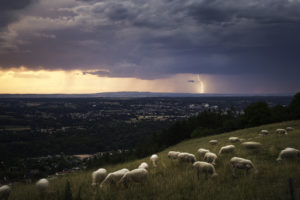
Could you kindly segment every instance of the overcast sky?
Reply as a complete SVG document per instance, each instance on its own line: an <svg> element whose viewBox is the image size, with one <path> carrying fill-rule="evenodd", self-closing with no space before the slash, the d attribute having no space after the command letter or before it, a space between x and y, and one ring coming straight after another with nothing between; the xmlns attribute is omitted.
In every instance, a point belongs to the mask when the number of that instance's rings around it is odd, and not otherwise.
<svg viewBox="0 0 300 200"><path fill-rule="evenodd" d="M297 92L300 88L300 0L16 0L2 0L0 6L0 67L2 72L10 70L15 71L22 66L27 70L36 71L40 70L53 71L70 71L79 70L83 76L91 76L99 78L129 78L136 80L152 82L159 80L174 80L169 83L174 85L175 77L180 76L178 85L182 84L192 88L200 82L206 86L205 92L226 93L282 93ZM146 87L139 90L157 91ZM198 92L193 89L186 92ZM186 91L181 88L180 92Z"/></svg>

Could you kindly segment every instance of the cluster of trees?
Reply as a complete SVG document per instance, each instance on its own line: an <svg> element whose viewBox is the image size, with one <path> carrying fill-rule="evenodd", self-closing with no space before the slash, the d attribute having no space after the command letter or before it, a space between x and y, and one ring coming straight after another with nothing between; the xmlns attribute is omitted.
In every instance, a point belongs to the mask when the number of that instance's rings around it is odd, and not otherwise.
<svg viewBox="0 0 300 200"><path fill-rule="evenodd" d="M128 151L125 153L115 153L114 156L105 156L99 159L93 160L89 163L89 166L93 167L109 163L113 163L123 162L136 159L137 158L141 158L162 150L168 147L187 139L198 137L203 137L216 134L220 134L226 132L260 125L265 124L291 120L300 119L300 93L297 93L294 97L289 106L278 105L271 107L265 102L255 102L246 107L243 115L236 115L233 107L225 116L221 111L209 110L202 112L196 116L191 117L187 119L175 122L171 127L160 132L153 133L152 137L148 138L143 142L139 143L134 150Z"/></svg>
<svg viewBox="0 0 300 200"><path fill-rule="evenodd" d="M277 105L273 107L269 107L267 103L263 102L258 102L250 104L249 106L245 108L245 114L237 116L233 114L234 110L229 111L226 116L221 112L217 112L208 110L188 119L177 122L168 129L159 134L154 134L151 139L137 146L136 151L136 157L143 157L155 152L160 151L167 147L178 143L183 140L195 137L203 137L214 134L218 134L239 129L246 128L271 123L285 121L289 120L300 119L300 93L297 93L291 102L288 106Z"/></svg>
<svg viewBox="0 0 300 200"><path fill-rule="evenodd" d="M123 122L115 122L107 123L107 127L100 123L96 123L87 129L79 130L75 129L71 129L66 132L60 132L49 134L30 131L12 132L0 131L0 139L1 143L0 148L1 153L0 158L1 161L10 162L15 160L18 158L35 157L59 154L63 152L68 155L76 154L101 152L110 151L113 149L132 149L137 142L150 137L152 131L158 131L167 126L171 122L149 121L145 121L133 125Z"/></svg>
<svg viewBox="0 0 300 200"><path fill-rule="evenodd" d="M246 113L236 116L233 108L225 115L221 111L209 110L202 112L198 115L187 119L175 122L171 127L160 132L153 133L152 137L148 138L143 142L139 143L134 150L121 153L114 153L113 156L105 156L99 159L91 160L88 166L90 167L94 167L110 163L114 164L119 162L123 162L133 160L137 158L141 158L162 150L186 139L197 137L203 137L216 134L220 134L226 132L260 125L265 124L291 120L300 119L300 93L297 93L294 97L289 106L278 105L271 107L265 102L255 102L246 107L244 111Z"/></svg>

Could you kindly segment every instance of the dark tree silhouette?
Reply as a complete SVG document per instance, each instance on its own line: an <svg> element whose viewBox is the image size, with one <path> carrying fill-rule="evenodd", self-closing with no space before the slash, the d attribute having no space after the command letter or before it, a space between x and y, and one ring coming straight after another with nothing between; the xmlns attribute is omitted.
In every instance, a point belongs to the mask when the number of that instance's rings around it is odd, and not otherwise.
<svg viewBox="0 0 300 200"><path fill-rule="evenodd" d="M289 108L291 119L300 119L300 92L296 94L291 102L289 106Z"/></svg>
<svg viewBox="0 0 300 200"><path fill-rule="evenodd" d="M245 113L244 117L246 122L245 126L248 127L264 124L268 123L272 120L270 119L271 115L271 111L267 104L264 102L258 102L250 105L245 109Z"/></svg>

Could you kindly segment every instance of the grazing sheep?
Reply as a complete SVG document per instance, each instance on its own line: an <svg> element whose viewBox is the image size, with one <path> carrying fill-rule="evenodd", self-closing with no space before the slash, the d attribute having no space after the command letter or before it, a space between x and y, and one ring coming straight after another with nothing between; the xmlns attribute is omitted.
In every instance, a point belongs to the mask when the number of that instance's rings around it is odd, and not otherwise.
<svg viewBox="0 0 300 200"><path fill-rule="evenodd" d="M208 142L212 145L217 145L218 144L218 140L211 140Z"/></svg>
<svg viewBox="0 0 300 200"><path fill-rule="evenodd" d="M97 170L92 173L92 186L96 186L96 185L101 183L105 178L107 174L107 170L103 168L101 168Z"/></svg>
<svg viewBox="0 0 300 200"><path fill-rule="evenodd" d="M194 154L188 153L183 152L183 153L178 154L178 160L181 162L189 162L194 163L196 160L196 158Z"/></svg>
<svg viewBox="0 0 300 200"><path fill-rule="evenodd" d="M292 127L286 127L286 130L289 131L293 131L295 129Z"/></svg>
<svg viewBox="0 0 300 200"><path fill-rule="evenodd" d="M156 166L157 168L157 164L158 158L159 158L157 154L153 154L150 158L150 160L155 168Z"/></svg>
<svg viewBox="0 0 300 200"><path fill-rule="evenodd" d="M168 154L168 158L171 159L177 159L178 158L178 154L181 152L175 151L169 151Z"/></svg>
<svg viewBox="0 0 300 200"><path fill-rule="evenodd" d="M136 182L140 183L146 179L148 174L148 171L146 169L138 168L139 169L135 169L128 172L124 174L122 178L120 179L119 183L125 185L127 185L129 183Z"/></svg>
<svg viewBox="0 0 300 200"><path fill-rule="evenodd" d="M194 163L193 166L196 169L197 173L197 177L199 181L200 175L201 172L205 173L205 177L206 179L208 178L208 174L211 174L212 177L215 177L219 174L217 174L213 165L209 163L201 161L198 161Z"/></svg>
<svg viewBox="0 0 300 200"><path fill-rule="evenodd" d="M280 135L288 135L287 131L284 129L276 129L276 133Z"/></svg>
<svg viewBox="0 0 300 200"><path fill-rule="evenodd" d="M216 154L211 152L207 152L204 157L204 161L205 161L214 165L216 165L217 155Z"/></svg>
<svg viewBox="0 0 300 200"><path fill-rule="evenodd" d="M105 184L115 184L122 178L125 173L129 172L129 170L125 168L122 169L108 174L105 179L104 179L100 185L101 189Z"/></svg>
<svg viewBox="0 0 300 200"><path fill-rule="evenodd" d="M37 190L41 193L43 193L47 191L49 187L49 181L47 179L43 178L44 179L41 179L36 182L36 186Z"/></svg>
<svg viewBox="0 0 300 200"><path fill-rule="evenodd" d="M254 173L258 173L258 171L254 166L251 160L246 159L238 157L235 157L231 158L230 162L232 166L232 172L234 177L235 175L235 170L238 169L245 169L247 172L247 174L249 170L253 168L255 170Z"/></svg>
<svg viewBox="0 0 300 200"><path fill-rule="evenodd" d="M219 155L223 154L224 153L233 153L235 150L235 146L233 145L229 145L221 147L220 152L219 150Z"/></svg>
<svg viewBox="0 0 300 200"><path fill-rule="evenodd" d="M249 141L251 142L246 142L242 143L243 146L248 149L258 149L262 147L261 143L257 142Z"/></svg>
<svg viewBox="0 0 300 200"><path fill-rule="evenodd" d="M260 133L262 135L268 135L269 133L269 131L267 130L261 130Z"/></svg>
<svg viewBox="0 0 300 200"><path fill-rule="evenodd" d="M300 151L297 149L288 147L286 148L280 152L278 157L277 160L278 161L280 161L284 159L291 158L295 158L300 157Z"/></svg>
<svg viewBox="0 0 300 200"><path fill-rule="evenodd" d="M202 158L204 157L207 152L210 152L210 150L201 148L200 147L197 151L199 157Z"/></svg>
<svg viewBox="0 0 300 200"><path fill-rule="evenodd" d="M240 138L236 137L229 137L229 141L232 143L240 142Z"/></svg>
<svg viewBox="0 0 300 200"><path fill-rule="evenodd" d="M11 190L10 186L8 185L4 185L0 187L0 199L4 199L7 200L9 197Z"/></svg>
<svg viewBox="0 0 300 200"><path fill-rule="evenodd" d="M149 166L146 162L142 162L138 167L140 169L146 169L146 171L149 167Z"/></svg>

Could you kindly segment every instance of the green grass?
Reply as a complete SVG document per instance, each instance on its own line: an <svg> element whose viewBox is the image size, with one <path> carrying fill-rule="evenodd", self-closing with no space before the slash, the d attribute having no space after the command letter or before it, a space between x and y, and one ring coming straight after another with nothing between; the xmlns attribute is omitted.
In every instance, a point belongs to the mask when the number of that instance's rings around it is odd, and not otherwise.
<svg viewBox="0 0 300 200"><path fill-rule="evenodd" d="M150 167L148 179L142 184L134 184L126 188L118 186L112 186L101 189L97 187L96 189L91 187L91 171L86 171L61 177L50 181L50 186L49 191L43 198L38 194L35 188L34 184L20 184L14 186L11 195L9 199L20 200L59 199L64 199L64 193L66 180L70 180L73 197L75 199L81 187L81 199L85 200L108 199L128 199L132 200L139 199L155 199L160 200L171 199L186 200L195 199L233 200L252 199L259 200L268 199L290 199L289 193L288 180L289 177L293 178L296 199L300 199L300 159L284 161L280 163L276 161L279 151L286 147L292 147L300 149L300 120L287 122L267 125L258 127L240 130L219 135L202 138L187 140L158 153L160 158L159 166L156 168ZM220 147L229 144L228 139L229 136L237 136L245 139L254 138L250 141L257 141L263 144L262 150L246 150L240 144L236 144L237 150L235 154L220 156L217 162L216 170L219 176L215 178L206 180L203 174L199 181L190 164L181 164L176 161L172 161L167 158L167 152L171 150L184 151L196 154L198 148L207 148L216 153L219 151ZM259 172L256 176L252 171L248 175L241 170L236 178L232 176L229 161L232 156L238 156L252 160ZM110 172L123 168L134 169L143 161L149 162L149 158L143 159L117 165L99 166L104 167ZM296 130L289 132L288 136L279 136L274 133L277 128L284 128L291 125ZM262 137L256 138L260 129L268 129L272 134ZM212 146L207 142L212 139L220 140L218 146Z"/></svg>

